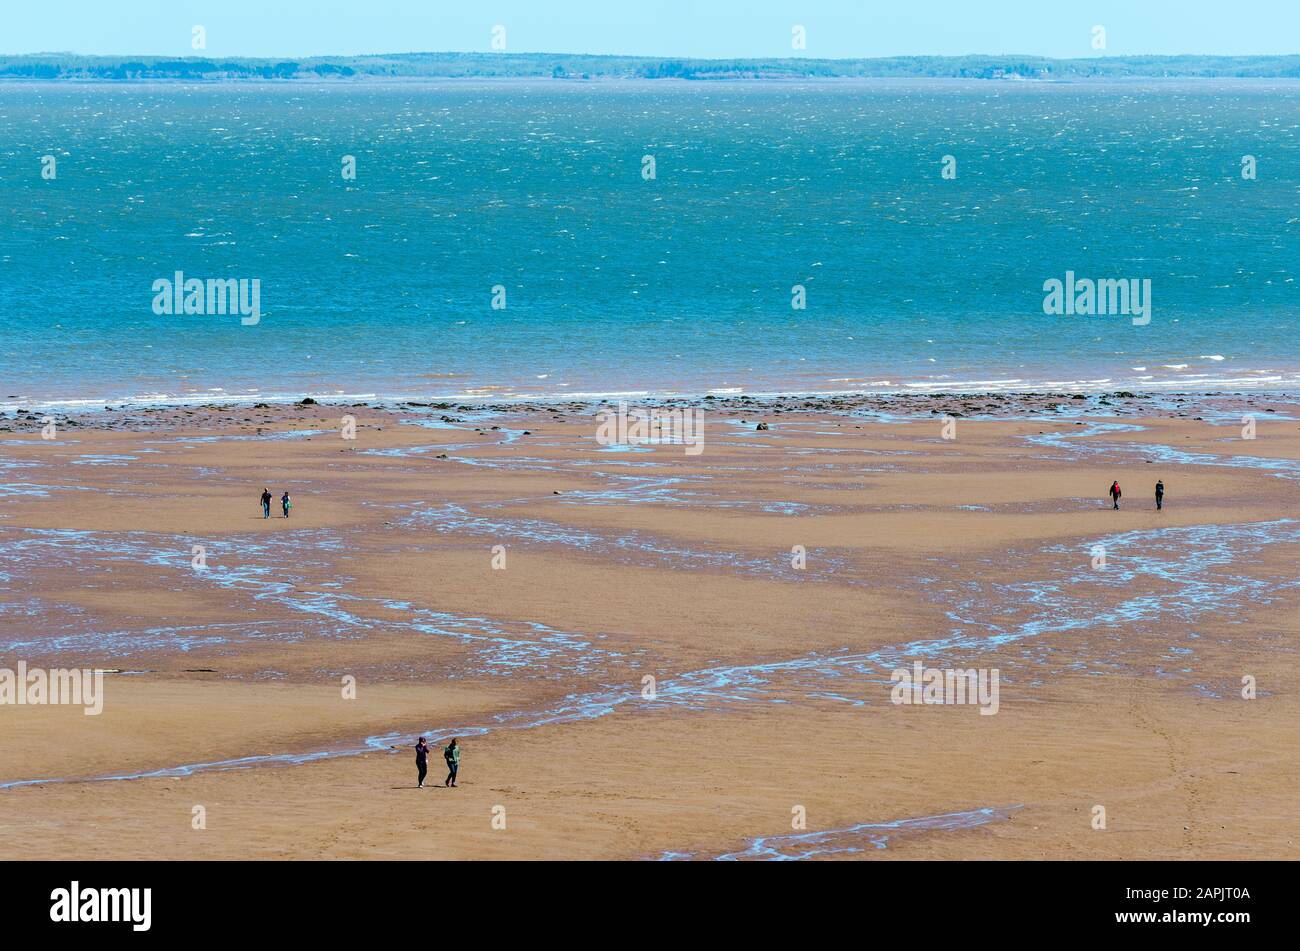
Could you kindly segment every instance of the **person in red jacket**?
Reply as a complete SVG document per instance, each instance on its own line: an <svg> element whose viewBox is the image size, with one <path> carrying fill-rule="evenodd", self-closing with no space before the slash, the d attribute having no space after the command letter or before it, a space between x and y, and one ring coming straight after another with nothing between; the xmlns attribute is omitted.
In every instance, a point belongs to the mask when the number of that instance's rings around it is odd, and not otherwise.
<svg viewBox="0 0 1300 951"><path fill-rule="evenodd" d="M1122 493L1121 489L1117 480L1112 483L1112 485L1109 490L1109 494L1112 500L1114 509L1119 510L1119 503Z"/></svg>

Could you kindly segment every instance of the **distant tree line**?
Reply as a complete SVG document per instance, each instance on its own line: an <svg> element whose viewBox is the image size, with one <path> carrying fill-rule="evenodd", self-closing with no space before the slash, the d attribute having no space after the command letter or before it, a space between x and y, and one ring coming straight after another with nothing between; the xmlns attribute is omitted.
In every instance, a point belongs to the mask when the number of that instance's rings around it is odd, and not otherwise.
<svg viewBox="0 0 1300 951"><path fill-rule="evenodd" d="M163 80L204 81L250 80L259 81L450 78L550 78L560 80L609 79L672 79L691 80L907 77L1058 80L1159 77L1240 78L1300 78L1300 56L1143 56L1060 59L1026 56L903 57L840 60L799 58L723 60L524 53L411 53L344 57L316 57L297 60L148 57L98 57L57 54L0 57L0 79L27 80L122 81Z"/></svg>

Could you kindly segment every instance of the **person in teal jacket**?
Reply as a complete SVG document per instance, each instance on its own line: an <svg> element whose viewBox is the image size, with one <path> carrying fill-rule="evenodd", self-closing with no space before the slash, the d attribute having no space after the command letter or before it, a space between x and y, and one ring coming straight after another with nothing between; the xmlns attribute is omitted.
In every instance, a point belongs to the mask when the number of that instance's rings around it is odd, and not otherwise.
<svg viewBox="0 0 1300 951"><path fill-rule="evenodd" d="M453 738L448 746L444 747L444 756L449 772L444 784L448 787L457 787L456 781L461 752L457 738Z"/></svg>

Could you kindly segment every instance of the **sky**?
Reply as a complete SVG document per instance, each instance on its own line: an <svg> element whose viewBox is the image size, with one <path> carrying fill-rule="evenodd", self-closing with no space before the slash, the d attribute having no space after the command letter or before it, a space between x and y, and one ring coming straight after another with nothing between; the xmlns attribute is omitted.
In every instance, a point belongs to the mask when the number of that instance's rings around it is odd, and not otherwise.
<svg viewBox="0 0 1300 951"><path fill-rule="evenodd" d="M281 57L424 51L490 51L493 27L503 26L508 52L563 52L711 58L801 56L837 58L854 57L1023 53L1059 57L1147 54L1276 54L1300 51L1300 0L1257 0L1235 3L1213 0L0 0L0 54L47 52L116 55L128 54ZM806 50L792 51L792 28L798 24L806 28ZM190 48L195 25L206 29L206 50ZM1092 46L1095 26L1105 27L1105 50Z"/></svg>

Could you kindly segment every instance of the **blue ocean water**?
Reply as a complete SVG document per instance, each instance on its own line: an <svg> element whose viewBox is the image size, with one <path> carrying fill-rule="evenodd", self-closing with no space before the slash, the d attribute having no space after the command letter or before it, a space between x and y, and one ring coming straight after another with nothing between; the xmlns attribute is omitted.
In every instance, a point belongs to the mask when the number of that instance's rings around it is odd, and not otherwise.
<svg viewBox="0 0 1300 951"><path fill-rule="evenodd" d="M381 85L0 84L0 402L347 394L387 396L555 396L636 393L1145 389L1294 388L1300 381L1295 274L1300 267L1300 83L1267 81L1092 84L888 81L805 83L479 82ZM179 271L188 277L260 280L261 321L245 327L236 315L155 315L153 283ZM1127 316L1044 315L1044 281L1078 277L1151 280L1152 321L1136 327ZM806 310L791 309L793 285L806 288ZM356 156L357 179L342 178L343 155ZM56 157L57 178L41 177L43 155ZM1258 163L1254 181L1240 175L1244 155ZM944 155L956 159L956 178L941 177ZM492 309L494 285L505 287L505 309ZM655 178L642 177L644 155L654 156Z"/></svg>

